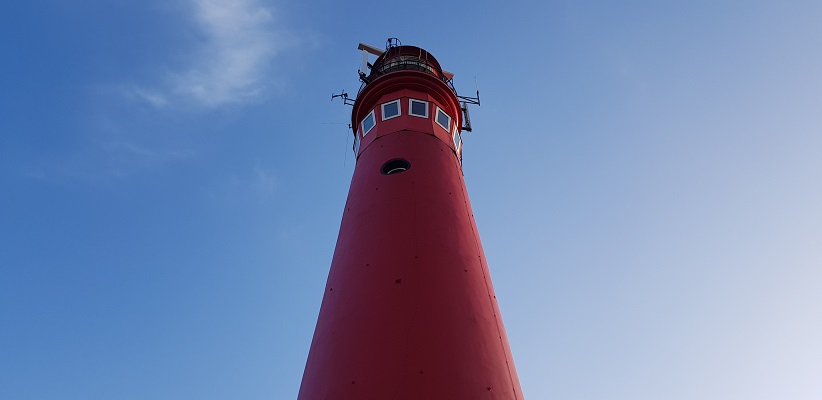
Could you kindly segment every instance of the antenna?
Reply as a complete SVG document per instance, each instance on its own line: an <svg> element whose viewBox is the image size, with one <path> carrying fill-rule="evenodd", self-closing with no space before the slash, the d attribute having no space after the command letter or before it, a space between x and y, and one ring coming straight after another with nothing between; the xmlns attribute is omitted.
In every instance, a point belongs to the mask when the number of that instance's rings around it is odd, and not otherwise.
<svg viewBox="0 0 822 400"><path fill-rule="evenodd" d="M462 102L462 106L461 109L463 113L464 118L464 125L461 129L468 132L472 132L472 129L469 112L466 102Z"/></svg>
<svg viewBox="0 0 822 400"><path fill-rule="evenodd" d="M464 131L471 132L472 128L469 111L468 108L468 104L474 104L480 107L480 98L477 80L475 76L476 97L462 96L456 95L461 100L463 100L461 104L461 109L463 113L464 118L464 125L462 128Z"/></svg>
<svg viewBox="0 0 822 400"><path fill-rule="evenodd" d="M348 94L344 91L343 91L339 94L332 94L331 99L331 101L335 100L333 99L339 97L343 99L344 104L353 106L354 102L355 103L356 99L349 98Z"/></svg>
<svg viewBox="0 0 822 400"><path fill-rule="evenodd" d="M361 67L359 71L360 74L367 74L367 69L369 64L368 61L368 54L364 49L362 52L362 62Z"/></svg>
<svg viewBox="0 0 822 400"><path fill-rule="evenodd" d="M465 102L469 104L475 104L479 106L480 104L480 98L478 86L477 84L476 95L476 97L464 96L462 96L458 95L457 97ZM475 85L476 83L476 77L475 79Z"/></svg>

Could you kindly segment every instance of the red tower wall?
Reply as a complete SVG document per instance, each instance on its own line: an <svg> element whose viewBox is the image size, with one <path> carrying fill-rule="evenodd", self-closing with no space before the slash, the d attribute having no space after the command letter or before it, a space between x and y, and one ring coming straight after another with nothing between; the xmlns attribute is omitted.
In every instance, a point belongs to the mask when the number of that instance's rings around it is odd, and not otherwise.
<svg viewBox="0 0 822 400"><path fill-rule="evenodd" d="M449 113L458 128L460 119L457 97L440 78L418 71L399 71L380 76L360 93L352 117L357 123L374 108L378 123L362 140L329 276L298 399L303 400L436 400L523 399L465 186L451 133L434 122L436 105ZM381 122L380 103L401 98L401 116ZM408 115L408 98L430 101L428 120ZM385 175L380 170L387 161L401 157L412 164L406 172Z"/></svg>

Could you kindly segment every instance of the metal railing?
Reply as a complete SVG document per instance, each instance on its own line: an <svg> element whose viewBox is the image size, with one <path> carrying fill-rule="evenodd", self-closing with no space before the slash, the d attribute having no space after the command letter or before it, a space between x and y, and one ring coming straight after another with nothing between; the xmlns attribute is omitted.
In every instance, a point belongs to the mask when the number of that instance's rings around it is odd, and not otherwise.
<svg viewBox="0 0 822 400"><path fill-rule="evenodd" d="M371 68L370 74L364 79L358 93L371 82L381 76L389 73L406 70L418 71L430 74L442 80L455 94L457 93L454 87L451 79L446 78L442 71L432 64L423 59L413 56L397 56L377 66Z"/></svg>

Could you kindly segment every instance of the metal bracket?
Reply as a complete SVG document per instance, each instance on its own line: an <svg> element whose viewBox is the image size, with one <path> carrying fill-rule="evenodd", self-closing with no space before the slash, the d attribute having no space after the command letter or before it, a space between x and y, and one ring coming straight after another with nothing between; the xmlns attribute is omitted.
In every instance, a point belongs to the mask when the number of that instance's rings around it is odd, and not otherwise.
<svg viewBox="0 0 822 400"><path fill-rule="evenodd" d="M463 96L457 95L457 97L465 103L472 104L474 104L480 106L480 99L479 90L477 90L476 93L476 97Z"/></svg>
<svg viewBox="0 0 822 400"><path fill-rule="evenodd" d="M461 109L463 113L464 126L461 129L471 133L472 129L468 108L468 104L480 106L480 100L479 89L476 92L476 97L463 96L457 95L458 99L462 100Z"/></svg>
<svg viewBox="0 0 822 400"><path fill-rule="evenodd" d="M333 99L339 97L343 99L344 104L353 106L356 100L356 99L349 98L348 94L344 91L342 91L341 94L332 94L331 101L335 100Z"/></svg>
<svg viewBox="0 0 822 400"><path fill-rule="evenodd" d="M463 114L463 119L464 125L462 128L463 131L470 132L472 131L472 128L469 113L466 102L462 102L461 110Z"/></svg>

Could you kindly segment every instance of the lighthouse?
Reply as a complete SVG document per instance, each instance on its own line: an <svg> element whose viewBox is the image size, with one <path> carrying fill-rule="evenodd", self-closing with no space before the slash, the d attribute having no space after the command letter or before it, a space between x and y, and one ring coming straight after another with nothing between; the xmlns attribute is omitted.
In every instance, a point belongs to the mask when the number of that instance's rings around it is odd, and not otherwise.
<svg viewBox="0 0 822 400"><path fill-rule="evenodd" d="M466 101L478 103L478 99L458 96L452 83L453 75L443 70L435 57L420 47L404 45L390 38L384 50L360 43L364 58L360 74L362 85L356 99L344 98L354 104L351 117L356 163L320 310L297 400L515 400L523 397L464 181L462 167L462 132L470 129ZM377 57L373 64L367 62L369 55Z"/></svg>

